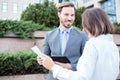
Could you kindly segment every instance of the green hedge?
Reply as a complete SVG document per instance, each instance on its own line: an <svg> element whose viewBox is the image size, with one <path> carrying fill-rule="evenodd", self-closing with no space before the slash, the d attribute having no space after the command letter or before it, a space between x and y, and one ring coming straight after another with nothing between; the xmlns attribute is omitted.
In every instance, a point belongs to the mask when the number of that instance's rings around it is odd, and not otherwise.
<svg viewBox="0 0 120 80"><path fill-rule="evenodd" d="M4 35L12 32L16 34L18 37L26 39L27 38L33 38L33 32L37 30L42 30L44 27L44 25L40 25L32 22L30 21L19 21L5 20L0 20L0 37L4 37Z"/></svg>
<svg viewBox="0 0 120 80"><path fill-rule="evenodd" d="M36 60L36 57L37 55L31 51L25 51L23 52L9 53L0 53L0 76L6 75L10 75L23 74L27 74L42 73L46 73L49 71L43 67L40 67Z"/></svg>
<svg viewBox="0 0 120 80"><path fill-rule="evenodd" d="M56 4L55 4L51 2L48 1L50 0L45 0L44 3L40 3L34 4L29 5L26 10L22 12L21 19L21 20L28 21L32 21L39 24L42 24L50 28L55 28L59 26L59 19L57 13L57 9ZM81 15L85 9L86 8L81 7L83 8L78 8L76 9L75 18L74 26L80 28L81 29L82 28L81 24L82 25Z"/></svg>
<svg viewBox="0 0 120 80"><path fill-rule="evenodd" d="M120 34L120 23L118 24L119 23L114 23L115 31L116 34Z"/></svg>
<svg viewBox="0 0 120 80"><path fill-rule="evenodd" d="M21 20L28 21L32 21L39 24L44 25L47 27L51 28L55 28L58 27L59 23L59 20L57 14L57 8L53 2L49 2L48 0L45 0L44 3L42 3L30 4L25 11L23 11L21 16Z"/></svg>

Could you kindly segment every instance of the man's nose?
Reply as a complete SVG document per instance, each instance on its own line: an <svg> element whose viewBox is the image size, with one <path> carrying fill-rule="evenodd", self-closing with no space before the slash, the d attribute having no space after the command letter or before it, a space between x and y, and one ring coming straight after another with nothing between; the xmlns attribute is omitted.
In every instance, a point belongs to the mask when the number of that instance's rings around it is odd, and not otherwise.
<svg viewBox="0 0 120 80"><path fill-rule="evenodd" d="M68 16L68 20L72 20L73 18L73 16Z"/></svg>

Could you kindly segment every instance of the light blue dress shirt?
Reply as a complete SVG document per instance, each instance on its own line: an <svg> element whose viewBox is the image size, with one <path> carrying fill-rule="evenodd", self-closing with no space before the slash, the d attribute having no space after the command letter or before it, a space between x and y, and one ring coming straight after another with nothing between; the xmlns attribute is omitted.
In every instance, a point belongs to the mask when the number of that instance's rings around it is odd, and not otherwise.
<svg viewBox="0 0 120 80"><path fill-rule="evenodd" d="M60 38L60 47L61 55L65 55L64 54L67 44L70 32L70 30L74 27L70 27L70 28L66 30L62 30L59 26ZM66 37L66 38L65 39L65 37Z"/></svg>

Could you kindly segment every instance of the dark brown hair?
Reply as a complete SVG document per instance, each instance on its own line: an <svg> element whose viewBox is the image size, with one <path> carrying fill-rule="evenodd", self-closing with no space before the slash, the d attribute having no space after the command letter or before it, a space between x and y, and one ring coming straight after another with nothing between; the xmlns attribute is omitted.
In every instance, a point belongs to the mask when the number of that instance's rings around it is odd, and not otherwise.
<svg viewBox="0 0 120 80"><path fill-rule="evenodd" d="M107 15L105 12L106 11L101 10L103 9L97 8L89 8L91 9L86 9L82 15L82 22L83 28L87 29L93 36L97 36L101 34L112 34L114 32L114 28Z"/></svg>
<svg viewBox="0 0 120 80"><path fill-rule="evenodd" d="M68 2L64 2L60 4L58 8L58 12L61 12L63 7L73 7L75 10L75 7L73 3Z"/></svg>

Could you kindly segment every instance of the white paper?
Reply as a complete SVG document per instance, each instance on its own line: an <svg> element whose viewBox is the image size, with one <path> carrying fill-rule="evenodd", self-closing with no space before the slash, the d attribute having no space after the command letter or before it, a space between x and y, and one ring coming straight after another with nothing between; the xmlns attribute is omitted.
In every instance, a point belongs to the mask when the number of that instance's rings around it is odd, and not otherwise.
<svg viewBox="0 0 120 80"><path fill-rule="evenodd" d="M38 47L36 46L35 46L31 48L33 52L35 52L40 58L42 54L42 53Z"/></svg>

